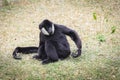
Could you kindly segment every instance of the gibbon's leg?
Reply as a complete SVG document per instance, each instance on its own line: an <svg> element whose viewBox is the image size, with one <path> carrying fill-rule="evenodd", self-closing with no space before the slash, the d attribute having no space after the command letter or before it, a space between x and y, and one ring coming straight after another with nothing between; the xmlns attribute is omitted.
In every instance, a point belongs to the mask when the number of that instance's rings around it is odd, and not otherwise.
<svg viewBox="0 0 120 80"><path fill-rule="evenodd" d="M62 43L59 42L57 45L57 50L59 58L62 60L68 57L69 57L70 53L71 53L70 48L70 47L67 41L65 41Z"/></svg>
<svg viewBox="0 0 120 80"><path fill-rule="evenodd" d="M66 50L68 51L59 51L63 54L60 54L59 58L62 60L67 59L65 58L69 57L70 53L70 51Z"/></svg>
<svg viewBox="0 0 120 80"><path fill-rule="evenodd" d="M42 60L47 59L47 54L46 56L45 47L43 43L38 49L38 55L33 56L33 58L37 59L41 59Z"/></svg>
<svg viewBox="0 0 120 80"><path fill-rule="evenodd" d="M45 51L47 55L47 59L43 60L42 64L48 64L49 63L58 61L59 57L58 59L58 54L57 54L55 46L53 45L51 41L46 41L45 46Z"/></svg>

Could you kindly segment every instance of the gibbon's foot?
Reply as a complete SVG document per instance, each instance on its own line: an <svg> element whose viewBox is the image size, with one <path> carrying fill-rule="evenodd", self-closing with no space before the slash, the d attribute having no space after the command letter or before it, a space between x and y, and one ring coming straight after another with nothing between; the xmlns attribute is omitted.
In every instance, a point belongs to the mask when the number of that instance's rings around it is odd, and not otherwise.
<svg viewBox="0 0 120 80"><path fill-rule="evenodd" d="M33 59L35 59L39 60L40 58L40 56L39 55L35 55L34 54Z"/></svg>
<svg viewBox="0 0 120 80"><path fill-rule="evenodd" d="M54 63L52 62L57 62L59 60L53 60L55 61L48 59L44 59L42 62L43 66L45 64Z"/></svg>
<svg viewBox="0 0 120 80"><path fill-rule="evenodd" d="M50 59L46 59L42 61L43 66L44 64L48 64L52 62Z"/></svg>

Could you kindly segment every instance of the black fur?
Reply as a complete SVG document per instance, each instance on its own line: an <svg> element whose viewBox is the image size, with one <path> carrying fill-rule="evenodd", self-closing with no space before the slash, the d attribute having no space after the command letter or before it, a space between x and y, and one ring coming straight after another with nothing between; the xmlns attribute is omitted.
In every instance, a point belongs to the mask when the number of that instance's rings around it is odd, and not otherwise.
<svg viewBox="0 0 120 80"><path fill-rule="evenodd" d="M49 27L53 26L51 25L54 24L55 30L54 34L48 36L43 34L44 33L40 32L40 40L38 49L37 47L17 47L13 53L13 56L16 60L17 58L16 54L19 53L33 53L38 51L38 55L36 55L32 58L40 59L42 60L42 64L45 64L58 61L59 59L63 59L67 58L70 54L71 53L69 44L67 40L65 35L66 35L70 36L73 41L74 41L77 46L78 50L77 49L77 54L72 54L72 58L73 56L74 58L80 56L81 54L81 50L82 46L81 41L78 35L75 31L68 28L66 26L55 24L48 20L44 20L39 26L40 31L44 26L45 28L48 32ZM50 31L49 33L51 33Z"/></svg>
<svg viewBox="0 0 120 80"><path fill-rule="evenodd" d="M14 50L13 55L13 57L16 59L21 59L21 57L16 55L18 54L16 53L22 53L26 54L33 53L37 53L38 49L38 47L18 47Z"/></svg>

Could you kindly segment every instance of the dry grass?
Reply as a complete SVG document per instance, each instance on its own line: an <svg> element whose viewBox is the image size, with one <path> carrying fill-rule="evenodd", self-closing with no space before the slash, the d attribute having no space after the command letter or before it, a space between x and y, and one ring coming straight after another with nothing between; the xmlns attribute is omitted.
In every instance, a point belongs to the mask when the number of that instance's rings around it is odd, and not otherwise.
<svg viewBox="0 0 120 80"><path fill-rule="evenodd" d="M63 0L17 0L19 1L15 3L11 2L11 5L0 9L0 80L119 80L120 78L120 67L119 69L120 63L120 18L120 1L118 0ZM63 61L60 61L56 63L52 64L45 65L41 65L41 63L42 62L31 59L33 55L22 55L23 59L21 61L17 61L12 58L12 53L15 47L20 46L38 46L39 40L39 31L38 26L41 21L46 18L56 23L65 25L72 29L76 30L80 36L82 40L83 44L83 48L82 55L81 57L75 59L71 58L71 57ZM71 46L71 50L74 51L76 47L74 43L68 38L69 41ZM115 33L111 34L111 28L115 25L116 29ZM101 35L105 38L105 42L100 42L101 37L100 39L99 36ZM94 15L94 13L96 18L95 20Z"/></svg>

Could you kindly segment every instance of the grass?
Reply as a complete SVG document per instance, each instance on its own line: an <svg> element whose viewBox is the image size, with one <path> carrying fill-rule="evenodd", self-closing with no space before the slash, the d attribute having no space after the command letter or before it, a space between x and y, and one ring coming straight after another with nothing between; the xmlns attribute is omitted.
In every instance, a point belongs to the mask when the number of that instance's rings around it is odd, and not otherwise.
<svg viewBox="0 0 120 80"><path fill-rule="evenodd" d="M108 0L106 1L104 0L53 0L18 0L18 2L13 3L12 1L9 6L8 8L8 6L1 8L0 9L0 80L120 80L120 26L120 11L119 9L120 5L120 1L118 0L112 0L114 1ZM22 55L22 60L14 60L12 57L12 53L16 46L38 46L39 42L39 32L38 26L41 21L46 18L56 23L65 25L72 29L76 30L81 38L83 45L82 54L79 58L74 58L70 57L65 60L64 60L54 63L46 65L42 65L41 62L36 60L32 59L33 54L26 55ZM69 37L68 38L72 51L75 51L76 47Z"/></svg>

